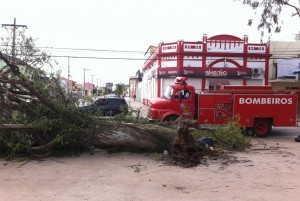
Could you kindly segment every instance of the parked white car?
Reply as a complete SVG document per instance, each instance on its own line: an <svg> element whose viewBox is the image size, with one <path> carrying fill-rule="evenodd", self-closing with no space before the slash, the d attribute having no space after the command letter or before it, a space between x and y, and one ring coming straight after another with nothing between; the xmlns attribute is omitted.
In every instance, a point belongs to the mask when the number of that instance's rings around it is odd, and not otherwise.
<svg viewBox="0 0 300 201"><path fill-rule="evenodd" d="M104 97L108 98L115 98L117 96L114 94L109 94Z"/></svg>

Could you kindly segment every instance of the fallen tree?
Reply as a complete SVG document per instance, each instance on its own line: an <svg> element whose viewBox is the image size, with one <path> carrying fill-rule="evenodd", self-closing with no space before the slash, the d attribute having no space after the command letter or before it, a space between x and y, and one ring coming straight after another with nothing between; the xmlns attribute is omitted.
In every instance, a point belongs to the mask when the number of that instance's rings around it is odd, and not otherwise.
<svg viewBox="0 0 300 201"><path fill-rule="evenodd" d="M193 166L198 164L203 154L208 154L205 150L199 148L195 138L190 134L189 127L198 127L195 122L188 120L178 120L179 125L175 127L167 124L148 124L136 122L136 117L120 116L110 119L94 116L79 109L77 103L66 93L61 89L60 84L59 77L45 78L44 72L38 69L25 65L26 69L24 74L16 63L11 63L0 51L0 57L6 64L0 71L0 112L1 116L0 123L0 152L5 155L24 154L34 154L41 153L50 155L54 152L59 151L71 152L75 149L87 150L91 150L96 147L106 148L110 147L129 150L139 150L155 152L170 151L172 159L176 162L188 164L188 166Z"/></svg>
<svg viewBox="0 0 300 201"><path fill-rule="evenodd" d="M112 119L104 119L93 116L78 109L77 103L60 88L59 78L45 79L44 71L28 66L25 74L21 72L19 65L12 63L0 52L0 59L4 61L7 65L0 69L0 111L1 115L0 128L2 150L9 153L16 152L29 152L64 148L69 147L117 147L137 148L142 150L155 151L166 149L168 145L172 140L175 134L173 129L157 125L123 123L122 119L118 120Z"/></svg>

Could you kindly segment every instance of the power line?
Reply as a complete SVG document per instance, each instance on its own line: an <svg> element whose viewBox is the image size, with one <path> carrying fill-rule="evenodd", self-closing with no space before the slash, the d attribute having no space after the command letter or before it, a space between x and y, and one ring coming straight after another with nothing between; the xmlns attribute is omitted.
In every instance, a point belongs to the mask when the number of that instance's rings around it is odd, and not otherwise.
<svg viewBox="0 0 300 201"><path fill-rule="evenodd" d="M51 49L66 50L84 51L88 51L103 52L111 52L126 53L144 53L144 51L140 51L124 50L116 50L100 49L93 49L77 48L62 48L46 47L41 47L39 48L47 49Z"/></svg>
<svg viewBox="0 0 300 201"><path fill-rule="evenodd" d="M108 52L125 53L140 53L144 54L144 51L125 50L119 50L109 49L111 50L107 49L98 49L82 48L67 48L61 47L63 48L57 47L35 47L39 49L43 49L60 50L65 50L69 51L67 50L76 51L83 51L100 52ZM4 46L6 47L9 45L0 45L0 46ZM25 46L16 46L19 47L27 47Z"/></svg>
<svg viewBox="0 0 300 201"><path fill-rule="evenodd" d="M57 58L63 58L68 57L76 59L88 59L107 60L119 60L138 61L146 61L157 60L157 58L151 59L144 58L130 57L110 57L92 56L79 56L61 55L50 55L50 57ZM279 58L283 59L287 59L292 57L299 58L300 56L300 51L299 53L281 54L271 54L273 55L269 58L272 59L279 59ZM184 58L184 60L197 61L201 60L201 56L200 58ZM251 56L247 57L234 58L236 59L234 60L242 60L245 58L251 59ZM161 58L161 59L170 61L178 59L179 58L173 58L175 59L169 58ZM214 60L216 59L208 58L206 56L206 60ZM266 58L262 58L255 56L257 57L253 57L254 59L257 58L264 59ZM193 56L189 56L187 57L191 57ZM218 57L221 58L223 57ZM231 57L226 57L229 58Z"/></svg>
<svg viewBox="0 0 300 201"><path fill-rule="evenodd" d="M84 56L66 56L54 55L49 56L52 57L63 58L68 57L76 59L98 59L102 60L100 59L107 60L144 60L144 61L147 59L143 58L133 58L117 57L100 57Z"/></svg>
<svg viewBox="0 0 300 201"><path fill-rule="evenodd" d="M49 49L56 50L62 50L62 52L73 52L80 51L99 52L104 52L123 53L145 53L142 51L122 50L118 50L110 49L112 50L104 49L97 49L77 48L65 48L45 47L36 47L39 48ZM277 50L271 54L274 56L278 55L281 56L287 57L298 56L300 53L300 49L298 48L289 48L289 50L286 49L288 48L277 48ZM78 58L97 59L107 59L126 60L145 60L143 57L142 59L136 58L119 58L101 57L75 56L66 55L60 56L54 56L54 55L51 57L67 57ZM8 46L6 45L0 45L1 46ZM26 47L24 46L18 46L21 47ZM291 54L286 54L286 53L290 53ZM53 52L57 52L59 51L55 51ZM299 53L299 54L297 53L298 51Z"/></svg>
<svg viewBox="0 0 300 201"><path fill-rule="evenodd" d="M119 60L142 61L147 61L151 60L151 59L142 58L118 57L109 57L89 56L81 56L61 55L49 55L50 57L57 58L64 58L85 59L89 59L110 60ZM283 51L274 52L270 58L271 59L289 59L292 57L299 58L300 54L300 48L299 51L299 55L297 52L293 51L287 51L286 49L288 48L284 48L285 50ZM142 53L144 52L125 50L109 50L93 49L89 49L69 48L54 48L52 49L67 50L75 50L86 51L107 52L130 53ZM185 60L194 61L198 61L201 59L197 58L196 59L190 58L184 58ZM171 61L177 59L167 58L160 58L162 59ZM241 60L245 58L250 58L248 57L243 57L234 60ZM21 55L14 55L17 56L28 56L23 54ZM206 60L211 60L208 58L206 58ZM41 55L34 55L37 56L43 56ZM152 60L157 60L156 58ZM285 54L288 53L290 54ZM188 56L191 57L193 56ZM215 59L210 59L213 60Z"/></svg>
<svg viewBox="0 0 300 201"><path fill-rule="evenodd" d="M143 51L139 51L123 50L114 50L96 49L89 49L71 48L45 48L45 49L62 50L67 50L61 52L69 52L70 49L72 52L77 51L82 51L99 52L106 52L123 53L139 53L144 54L144 52ZM280 52L280 55L283 52L287 53L292 52L290 53L299 52L300 54L300 48L289 48L287 51L287 48L278 48L271 54L277 54L275 53ZM42 46L41 48L43 48Z"/></svg>
<svg viewBox="0 0 300 201"><path fill-rule="evenodd" d="M95 49L89 49L71 48L47 48L50 49L66 50L79 51L84 51L101 52L107 52L124 53L145 53L141 51L121 50L113 50ZM288 48L277 48L277 50L272 53L272 55L276 55L291 56L297 56L299 51L299 55L300 53L300 48L289 48L289 50L286 49ZM69 55L67 56L62 56L62 57L66 57L71 56ZM68 51L61 51L64 52L70 52ZM55 57L59 57L61 56L52 56ZM36 47L39 48L44 48L42 47ZM132 60L137 60L135 59L129 59ZM291 54L286 54L286 53L290 53ZM73 56L74 58L77 56ZM83 56L79 56L77 57L81 57ZM103 57L104 59L106 58L104 57ZM2 46L4 46L3 44ZM94 58L93 56L92 58ZM143 60L145 60L144 58Z"/></svg>

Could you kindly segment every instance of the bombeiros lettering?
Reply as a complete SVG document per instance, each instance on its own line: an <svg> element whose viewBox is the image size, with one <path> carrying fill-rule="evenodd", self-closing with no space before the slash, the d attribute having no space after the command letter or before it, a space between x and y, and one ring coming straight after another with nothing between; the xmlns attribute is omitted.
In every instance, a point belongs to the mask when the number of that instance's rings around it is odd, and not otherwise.
<svg viewBox="0 0 300 201"><path fill-rule="evenodd" d="M282 105L289 104L287 105L293 104L293 99L291 98L269 98L271 97L265 98L252 98L248 97L250 98L239 98L239 104L259 104L266 105L273 104L277 105L282 104Z"/></svg>

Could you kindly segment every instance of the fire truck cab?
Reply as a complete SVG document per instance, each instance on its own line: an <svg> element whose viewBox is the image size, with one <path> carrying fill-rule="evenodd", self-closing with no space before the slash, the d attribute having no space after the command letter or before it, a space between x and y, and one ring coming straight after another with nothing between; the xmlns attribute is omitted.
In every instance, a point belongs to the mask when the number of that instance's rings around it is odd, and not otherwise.
<svg viewBox="0 0 300 201"><path fill-rule="evenodd" d="M194 118L196 114L195 107L196 101L195 103L196 98L195 89L194 87L186 83L187 78L183 77L177 77L174 84L168 85L162 97L154 99L150 101L149 116L149 120L160 121L173 121L182 115L188 118Z"/></svg>
<svg viewBox="0 0 300 201"><path fill-rule="evenodd" d="M298 106L298 94L290 91L277 91L273 90L268 86L225 86L217 91L210 91L196 95L194 87L186 83L187 78L183 77L177 77L174 84L169 85L165 91L163 97L151 100L149 111L149 120L160 121L173 121L180 116L187 118L196 119L202 124L212 125L217 124L225 124L232 120L237 121L241 126L245 127L250 131L255 133L259 136L266 136L271 130L273 126L296 126L297 122Z"/></svg>

